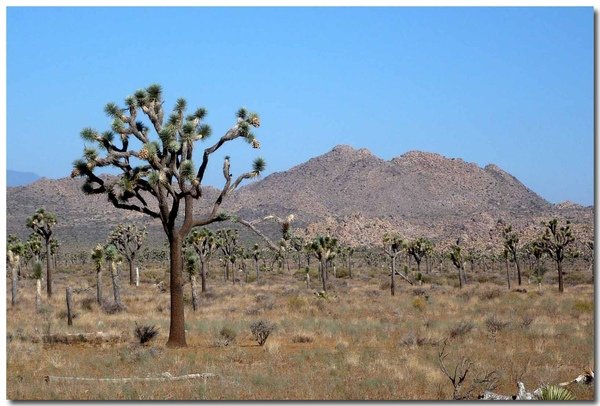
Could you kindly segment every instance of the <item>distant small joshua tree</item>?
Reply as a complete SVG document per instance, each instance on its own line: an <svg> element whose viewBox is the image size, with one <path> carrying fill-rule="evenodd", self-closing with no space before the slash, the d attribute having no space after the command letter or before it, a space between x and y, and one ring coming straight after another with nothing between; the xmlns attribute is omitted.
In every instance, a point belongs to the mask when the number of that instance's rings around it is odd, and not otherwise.
<svg viewBox="0 0 600 406"><path fill-rule="evenodd" d="M195 252L200 263L201 289L203 293L207 290L206 286L207 274L211 255L218 249L218 240L215 234L207 228L203 227L204 228L194 228L186 239L186 244L194 249Z"/></svg>
<svg viewBox="0 0 600 406"><path fill-rule="evenodd" d="M322 283L323 291L327 292L327 262L334 256L337 249L338 242L336 238L329 236L316 236L311 243L311 250L319 261L319 269Z"/></svg>
<svg viewBox="0 0 600 406"><path fill-rule="evenodd" d="M98 243L91 253L91 257L96 267L96 285L97 301L98 305L102 305L102 280L101 276L102 272L102 267L105 257L104 247Z"/></svg>
<svg viewBox="0 0 600 406"><path fill-rule="evenodd" d="M113 289L114 304L112 309L115 313L124 309L123 304L121 300L120 289L119 274L118 270L117 263L121 261L118 251L114 245L110 244L105 247L104 255L110 266Z"/></svg>
<svg viewBox="0 0 600 406"><path fill-rule="evenodd" d="M137 255L145 241L147 236L147 232L145 227L139 228L133 224L119 224L110 234L108 238L108 244L113 244L115 247L128 263L129 267L130 285L135 285L135 263Z"/></svg>
<svg viewBox="0 0 600 406"><path fill-rule="evenodd" d="M417 272L420 273L420 265L424 257L430 255L433 251L433 246L432 242L425 238L418 238L408 244L406 248L409 255L413 257L417 263Z"/></svg>
<svg viewBox="0 0 600 406"><path fill-rule="evenodd" d="M56 216L52 213L48 212L43 208L41 208L36 211L34 215L28 218L26 222L27 227L32 229L35 233L39 235L44 239L46 250L47 274L47 294L50 298L52 294L52 270L50 246L50 242L53 231L53 227L56 223Z"/></svg>
<svg viewBox="0 0 600 406"><path fill-rule="evenodd" d="M17 238L9 239L7 246L7 262L10 268L11 273L12 285L12 292L11 305L14 307L17 303L17 292L18 270L21 259L25 251L25 245Z"/></svg>
<svg viewBox="0 0 600 406"><path fill-rule="evenodd" d="M454 245L453 245L449 253L449 256L453 264L457 269L458 271L459 287L462 288L464 282L466 285L466 281L464 275L464 261L461 248L458 242Z"/></svg>
<svg viewBox="0 0 600 406"><path fill-rule="evenodd" d="M542 224L545 226L545 231L541 238L544 250L557 264L559 290L560 294L564 292L563 276L562 263L565 257L566 250L569 245L575 241L570 225L570 221L567 220L565 226L559 226L557 219L553 219Z"/></svg>
<svg viewBox="0 0 600 406"><path fill-rule="evenodd" d="M509 225L503 229L503 240L504 248L512 260L515 265L517 271L518 285L520 286L522 283L521 274L518 257L519 247L519 238L518 233L513 231L511 225Z"/></svg>
<svg viewBox="0 0 600 406"><path fill-rule="evenodd" d="M394 277L396 273L396 257L404 250L405 246L404 240L397 234L389 234L389 233L383 236L384 253L390 258L391 262L391 295L394 296L395 294L395 279Z"/></svg>

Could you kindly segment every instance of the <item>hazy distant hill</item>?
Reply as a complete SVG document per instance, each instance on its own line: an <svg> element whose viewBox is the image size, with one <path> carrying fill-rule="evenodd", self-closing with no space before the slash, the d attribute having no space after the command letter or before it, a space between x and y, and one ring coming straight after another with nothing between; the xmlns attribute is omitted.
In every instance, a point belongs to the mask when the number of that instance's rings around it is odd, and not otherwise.
<svg viewBox="0 0 600 406"><path fill-rule="evenodd" d="M535 231L541 220L554 216L572 219L579 233L588 238L593 235L593 209L566 202L559 205L549 203L512 176L493 164L482 168L475 164L431 153L412 151L387 161L373 155L367 150L342 145L287 171L273 174L241 188L225 202L223 209L249 219L254 219L270 214L285 216L293 213L296 218L295 227L306 228L309 235L329 229L350 244L379 244L383 232L396 229L408 238L424 236L440 241L456 239L460 235L483 241L488 239L499 218L512 223L518 228ZM80 190L82 180L65 178L57 180L44 179L27 186L7 189L8 232L26 236L24 221L38 207L43 206L57 213L60 223L57 232L65 242L88 245L104 240L110 228L119 221L143 222L148 225L151 238L157 243L164 240L160 223L139 214L116 209L102 196L86 197ZM194 210L200 212L217 196L217 190L205 187L205 199Z"/></svg>
<svg viewBox="0 0 600 406"><path fill-rule="evenodd" d="M7 172L7 186L10 187L25 185L29 184L41 178L36 174L30 172L26 172L16 171L8 169Z"/></svg>

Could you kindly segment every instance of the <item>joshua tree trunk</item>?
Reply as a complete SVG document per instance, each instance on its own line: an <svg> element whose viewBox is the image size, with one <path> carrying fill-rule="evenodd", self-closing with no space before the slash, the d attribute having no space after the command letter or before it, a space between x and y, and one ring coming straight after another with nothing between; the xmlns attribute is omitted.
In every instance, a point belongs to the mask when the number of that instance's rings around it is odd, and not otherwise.
<svg viewBox="0 0 600 406"><path fill-rule="evenodd" d="M120 288L119 275L116 263L113 261L111 261L111 277L112 281L113 289L114 302L116 307L121 308L122 306L120 294Z"/></svg>
<svg viewBox="0 0 600 406"><path fill-rule="evenodd" d="M41 279L36 279L36 311L39 312L41 311Z"/></svg>
<svg viewBox="0 0 600 406"><path fill-rule="evenodd" d="M13 307L16 306L17 302L17 285L18 275L17 266L12 266L11 268L12 288L12 294L11 303Z"/></svg>
<svg viewBox="0 0 600 406"><path fill-rule="evenodd" d="M135 276L134 261L133 256L132 258L128 260L129 267L130 285L134 285L135 283Z"/></svg>
<svg viewBox="0 0 600 406"><path fill-rule="evenodd" d="M459 284L459 288L462 289L463 285L462 269L462 265L458 267L458 274Z"/></svg>
<svg viewBox="0 0 600 406"><path fill-rule="evenodd" d="M206 292L206 268L208 265L208 264L204 262L207 260L202 260L201 258L201 292L204 293Z"/></svg>
<svg viewBox="0 0 600 406"><path fill-rule="evenodd" d="M194 275L190 275L191 288L192 300L192 305L193 311L197 311L198 307L197 283L196 276Z"/></svg>
<svg viewBox="0 0 600 406"><path fill-rule="evenodd" d="M170 306L170 324L169 337L166 346L175 348L187 346L185 334L184 308L183 297L183 278L182 243L177 235L172 235L169 240L170 250Z"/></svg>
<svg viewBox="0 0 600 406"><path fill-rule="evenodd" d="M396 267L395 262L396 258L394 255L392 258L392 263L391 282L391 295L394 296L395 294L395 275Z"/></svg>
<svg viewBox="0 0 600 406"><path fill-rule="evenodd" d="M510 278L509 268L508 259L505 260L506 266L506 270L507 282L508 288L510 291L511 287Z"/></svg>
<svg viewBox="0 0 600 406"><path fill-rule="evenodd" d="M232 284L235 285L236 281L236 273L237 273L235 268L235 263L231 263L231 267L232 279Z"/></svg>
<svg viewBox="0 0 600 406"><path fill-rule="evenodd" d="M327 292L326 283L326 271L324 261L321 260L320 265L321 276L323 291Z"/></svg>
<svg viewBox="0 0 600 406"><path fill-rule="evenodd" d="M307 289L310 289L310 277L309 272L306 272L306 283Z"/></svg>
<svg viewBox="0 0 600 406"><path fill-rule="evenodd" d="M256 283L260 282L259 281L259 263L258 259L255 259L255 263L256 279Z"/></svg>
<svg viewBox="0 0 600 406"><path fill-rule="evenodd" d="M520 268L519 263L516 257L516 255L514 259L514 260L516 268L518 281L518 285L521 286L522 281Z"/></svg>
<svg viewBox="0 0 600 406"><path fill-rule="evenodd" d="M562 261L555 261L557 262L558 276L559 289L559 293L563 293L564 291L563 278L562 265Z"/></svg>
<svg viewBox="0 0 600 406"><path fill-rule="evenodd" d="M99 266L97 269L96 279L97 291L97 301L98 305L102 306L102 277L101 279L102 273L102 268Z"/></svg>
<svg viewBox="0 0 600 406"><path fill-rule="evenodd" d="M47 271L47 293L48 297L52 297L52 271L51 267L50 248L49 242L50 241L46 240L46 249Z"/></svg>
<svg viewBox="0 0 600 406"><path fill-rule="evenodd" d="M73 324L73 311L72 292L72 288L67 286L66 291L66 298L67 310L68 326L72 326Z"/></svg>
<svg viewBox="0 0 600 406"><path fill-rule="evenodd" d="M349 255L348 257L348 268L349 278L353 279L352 278L352 274L351 259Z"/></svg>
<svg viewBox="0 0 600 406"><path fill-rule="evenodd" d="M139 267L135 267L135 286L138 287L139 287L140 281Z"/></svg>

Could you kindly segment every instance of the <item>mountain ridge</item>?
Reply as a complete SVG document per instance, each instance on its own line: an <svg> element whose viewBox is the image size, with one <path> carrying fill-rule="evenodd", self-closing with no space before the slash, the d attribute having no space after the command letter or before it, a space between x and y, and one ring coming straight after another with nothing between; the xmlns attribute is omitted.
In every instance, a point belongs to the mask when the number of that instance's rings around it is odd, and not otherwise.
<svg viewBox="0 0 600 406"><path fill-rule="evenodd" d="M461 233L485 240L499 219L506 219L518 228L533 227L549 215L569 218L593 235L593 207L585 207L569 202L556 205L550 203L522 184L518 179L494 164L483 167L457 158L447 158L440 154L420 151L409 151L389 160L378 157L365 148L356 149L348 145L338 145L326 153L312 158L285 171L273 173L257 181L244 185L228 197L222 207L226 212L253 220L272 214L282 217L295 214L295 228L301 228L305 234L325 232L319 228L325 223L332 232L346 233L349 244L376 244L382 233L391 230L399 230L407 237L425 236L437 240L451 240ZM111 227L118 222L129 221L146 224L159 242L162 230L160 222L134 212L115 209L104 196L84 196L80 190L83 180L65 178L56 180L41 179L29 185L7 189L7 232L24 236L24 220L42 205L59 216L58 230L74 243L92 239L103 240ZM218 194L217 189L208 186L203 189L205 197L194 206L197 214L207 209ZM352 236L358 233L369 233L373 236Z"/></svg>

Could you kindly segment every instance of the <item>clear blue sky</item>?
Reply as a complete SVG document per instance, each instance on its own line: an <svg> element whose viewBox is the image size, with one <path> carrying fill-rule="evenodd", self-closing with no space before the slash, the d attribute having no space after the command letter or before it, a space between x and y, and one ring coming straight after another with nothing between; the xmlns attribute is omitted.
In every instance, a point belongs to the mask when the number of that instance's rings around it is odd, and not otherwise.
<svg viewBox="0 0 600 406"><path fill-rule="evenodd" d="M77 134L86 125L105 131L111 124L102 111L106 102L119 101L137 89L155 82L162 84L169 109L177 97L185 97L191 107L206 106L214 138L231 126L236 109L241 106L260 112L263 125L257 132L263 148L257 152L240 140L215 157L207 183L221 185L221 155L232 155L232 174L247 170L254 156L262 155L268 162L266 174L287 169L343 143L366 148L386 160L410 150L430 151L484 165L494 162L551 202L570 200L587 205L593 204L593 8L580 8L286 8L7 8L7 167L51 177L69 176L72 161L80 156L84 144Z"/></svg>

